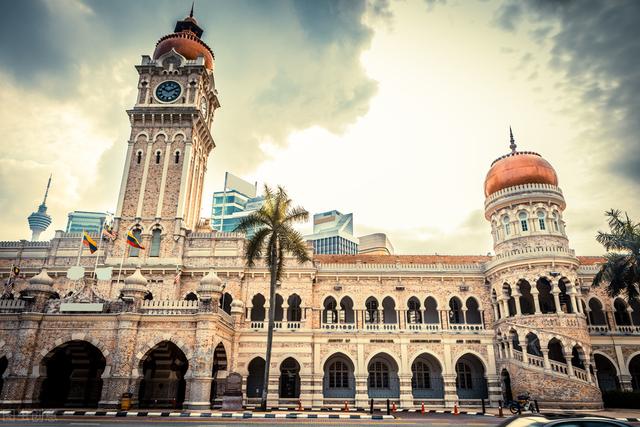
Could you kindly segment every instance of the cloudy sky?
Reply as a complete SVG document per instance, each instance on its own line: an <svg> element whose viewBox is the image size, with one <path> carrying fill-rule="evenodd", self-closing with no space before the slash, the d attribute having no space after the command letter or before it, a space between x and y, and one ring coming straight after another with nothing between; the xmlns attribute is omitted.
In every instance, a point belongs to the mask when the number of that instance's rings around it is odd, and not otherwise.
<svg viewBox="0 0 640 427"><path fill-rule="evenodd" d="M572 246L581 254L601 254L594 232L605 227L603 211L618 207L640 220L640 20L640 1L477 1L291 0L215 1L197 0L195 14L216 57L216 81L222 104L212 130L217 144L209 163L205 195L221 188L225 170L261 183L284 184L293 198L312 213L332 209L354 213L357 234L386 231L399 253L484 254L492 250L489 229L483 217L483 180L492 160L508 152L508 126L513 127L519 149L537 151L554 165L568 205L565 215ZM69 210L114 210L129 132L125 110L134 104L140 55L152 53L157 39L172 31L175 21L188 13L190 0L17 0L4 2L0 21L0 203L0 240L30 238L26 218L40 203L49 173L54 173L48 206L54 222L43 238L65 227ZM210 212L211 201L208 195L203 204L203 217Z"/></svg>

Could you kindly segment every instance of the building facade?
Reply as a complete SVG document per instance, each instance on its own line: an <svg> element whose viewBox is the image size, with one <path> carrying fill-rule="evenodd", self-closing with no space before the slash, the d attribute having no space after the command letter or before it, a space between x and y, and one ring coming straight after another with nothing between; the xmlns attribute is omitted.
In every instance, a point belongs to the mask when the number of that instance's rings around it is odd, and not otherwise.
<svg viewBox="0 0 640 427"><path fill-rule="evenodd" d="M108 214L104 212L74 211L68 214L68 220L66 230L67 233L81 233L83 230L95 234L100 234L102 228Z"/></svg>
<svg viewBox="0 0 640 427"><path fill-rule="evenodd" d="M602 258L576 256L569 243L563 219L565 200L554 169L538 154L513 150L492 164L485 183L485 216L494 240L495 256L367 255L313 255L312 261L301 265L288 258L275 301L268 301L269 271L263 263L249 268L244 261L245 235L211 231L198 219L207 160L215 145L211 133L215 111L220 105L214 82L214 58L195 19L191 15L176 24L175 32L160 39L152 56L143 56L139 71L138 94L134 107L128 111L131 128L114 226L118 236L114 241L102 241L96 254L82 252L79 261L85 276L71 280L66 272L78 263L79 233L58 232L51 241L0 242L0 274L6 282L14 264L22 268L9 297L0 301L0 404L5 407L115 407L123 393L133 393L135 405L142 408L163 407L207 408L220 404L230 372L241 374L244 404L254 405L262 392L268 309L274 303L276 320L268 393L270 405L311 407L344 406L366 407L371 397L381 406L388 397L401 408L434 407L497 405L500 400L528 390L545 407L601 408L601 389L640 389L640 305L608 297L603 289L589 286ZM123 238L131 230L147 249L140 251L126 245ZM114 268L112 279L94 279L94 266Z"/></svg>
<svg viewBox="0 0 640 427"><path fill-rule="evenodd" d="M242 219L259 209L264 204L264 196L257 196L257 184L252 184L227 172L225 176L225 183L223 191L214 192L213 197L211 222L213 230L228 232L234 232L242 220Z"/></svg>
<svg viewBox="0 0 640 427"><path fill-rule="evenodd" d="M330 211L314 214L313 219L313 234L303 237L306 241L311 243L315 254L323 255L330 254L358 254L358 240L353 234L353 213L343 214L336 210Z"/></svg>

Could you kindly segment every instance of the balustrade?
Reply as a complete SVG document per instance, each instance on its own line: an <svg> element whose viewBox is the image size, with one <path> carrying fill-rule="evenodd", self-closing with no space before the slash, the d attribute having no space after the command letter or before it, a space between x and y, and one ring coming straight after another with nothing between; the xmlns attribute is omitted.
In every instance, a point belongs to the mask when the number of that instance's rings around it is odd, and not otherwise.
<svg viewBox="0 0 640 427"><path fill-rule="evenodd" d="M18 299L13 300L0 300L0 313L8 313L21 312L26 309L26 301Z"/></svg>
<svg viewBox="0 0 640 427"><path fill-rule="evenodd" d="M527 354L528 362L529 365L535 366L540 368L544 368L544 359L543 357L537 356L531 354Z"/></svg>
<svg viewBox="0 0 640 427"><path fill-rule="evenodd" d="M550 360L549 362L552 371L564 374L568 374L568 369L566 364Z"/></svg>

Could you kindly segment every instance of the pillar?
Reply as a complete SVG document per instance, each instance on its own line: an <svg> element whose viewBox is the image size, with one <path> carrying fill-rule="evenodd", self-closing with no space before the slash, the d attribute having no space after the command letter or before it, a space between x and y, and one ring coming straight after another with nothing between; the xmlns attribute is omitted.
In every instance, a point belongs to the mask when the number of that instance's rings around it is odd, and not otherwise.
<svg viewBox="0 0 640 427"><path fill-rule="evenodd" d="M552 293L557 314L562 314L562 311L559 298L559 294L560 292L556 284L554 284L552 289Z"/></svg>
<svg viewBox="0 0 640 427"><path fill-rule="evenodd" d="M543 358L544 370L549 371L551 370L550 362L549 360L548 353L548 349L541 349L542 355L543 353Z"/></svg>
<svg viewBox="0 0 640 427"><path fill-rule="evenodd" d="M190 409L197 409L201 410L210 408L211 389L213 362L213 354L214 350L213 339L217 327L217 323L214 319L211 313L202 312L196 315L197 319L195 332L197 345L189 362L189 367L186 380L187 384L187 392L185 395L184 407ZM233 311L236 307L232 307L233 317L239 317L240 313Z"/></svg>
<svg viewBox="0 0 640 427"><path fill-rule="evenodd" d="M498 307L496 302L492 302L492 305L494 313L494 318L496 322L499 318L499 312ZM426 309L425 312L426 314Z"/></svg>
<svg viewBox="0 0 640 427"><path fill-rule="evenodd" d="M537 315L541 314L540 304L539 299L539 292L536 288L532 286L531 291L532 296L534 301L535 314Z"/></svg>
<svg viewBox="0 0 640 427"><path fill-rule="evenodd" d="M454 405L458 402L458 398L456 384L456 376L455 372L452 374L443 374L444 392L444 406L450 408L454 407Z"/></svg>
<svg viewBox="0 0 640 427"><path fill-rule="evenodd" d="M521 309L520 296L522 296L518 293L514 295L511 296L514 298L516 313L517 317L521 315Z"/></svg>
<svg viewBox="0 0 640 427"><path fill-rule="evenodd" d="M368 387L368 375L364 375L355 375L355 382L356 394L355 392L356 406L359 408L369 408Z"/></svg>
<svg viewBox="0 0 640 427"><path fill-rule="evenodd" d="M401 408L405 409L412 408L413 406L412 383L411 385L412 374L404 374L399 376L400 400L399 404Z"/></svg>
<svg viewBox="0 0 640 427"><path fill-rule="evenodd" d="M264 307L265 312L264 317L264 322L268 322L269 320L270 305L269 304L265 304Z"/></svg>
<svg viewBox="0 0 640 427"><path fill-rule="evenodd" d="M571 293L573 294L570 294L570 298L572 309L571 313L579 313L580 311L578 307L580 306L577 304L577 300L575 294Z"/></svg>
<svg viewBox="0 0 640 427"><path fill-rule="evenodd" d="M499 401L502 400L502 391L500 379L499 375L491 374L486 376L487 387L488 393L489 406L493 407L497 407L499 405Z"/></svg>

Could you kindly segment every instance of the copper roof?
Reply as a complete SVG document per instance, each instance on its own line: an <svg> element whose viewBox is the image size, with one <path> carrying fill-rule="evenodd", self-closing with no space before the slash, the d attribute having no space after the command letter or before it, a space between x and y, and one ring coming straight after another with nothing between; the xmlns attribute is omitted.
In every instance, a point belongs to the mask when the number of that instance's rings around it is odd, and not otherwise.
<svg viewBox="0 0 640 427"><path fill-rule="evenodd" d="M579 260L581 265L590 265L601 264L606 262L606 258L605 258L601 256L577 256L578 260Z"/></svg>
<svg viewBox="0 0 640 427"><path fill-rule="evenodd" d="M494 161L486 176L484 189L486 197L500 190L517 185L528 184L548 184L558 186L558 179L555 171L551 165L543 158L539 154L532 152L513 152Z"/></svg>

